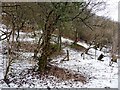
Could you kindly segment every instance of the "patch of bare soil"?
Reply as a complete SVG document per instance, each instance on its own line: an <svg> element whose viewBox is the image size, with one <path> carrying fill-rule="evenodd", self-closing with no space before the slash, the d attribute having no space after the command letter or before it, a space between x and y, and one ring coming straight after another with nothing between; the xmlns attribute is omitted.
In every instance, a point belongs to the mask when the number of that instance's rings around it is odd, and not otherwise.
<svg viewBox="0 0 120 90"><path fill-rule="evenodd" d="M24 52L34 52L35 48L36 50L37 44L34 44L30 42L20 42L20 49Z"/></svg>
<svg viewBox="0 0 120 90"><path fill-rule="evenodd" d="M62 80L70 80L79 81L83 83L86 83L87 78L80 74L78 74L74 72L67 69L62 68L52 65L50 65L49 68L48 73L46 74L54 76Z"/></svg>
<svg viewBox="0 0 120 90"><path fill-rule="evenodd" d="M31 28L29 27L25 27L20 31L26 33L34 32L35 31Z"/></svg>
<svg viewBox="0 0 120 90"><path fill-rule="evenodd" d="M65 53L62 49L60 52L56 51L57 52L52 53L50 57L52 58L56 58L56 56L61 56L65 55Z"/></svg>
<svg viewBox="0 0 120 90"><path fill-rule="evenodd" d="M19 45L18 47L18 45L16 41L13 45L11 42L11 44L14 48L14 50L17 50L18 48L19 47L19 52L20 51L23 52L34 52L35 48L36 50L37 44L29 42L24 41L26 42L22 41L20 43L19 41Z"/></svg>

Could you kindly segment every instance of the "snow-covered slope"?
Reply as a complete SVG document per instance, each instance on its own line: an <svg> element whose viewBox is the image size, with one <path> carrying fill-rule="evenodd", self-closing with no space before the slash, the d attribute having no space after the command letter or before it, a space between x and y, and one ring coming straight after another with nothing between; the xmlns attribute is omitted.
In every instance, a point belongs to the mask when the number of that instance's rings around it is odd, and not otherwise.
<svg viewBox="0 0 120 90"><path fill-rule="evenodd" d="M100 54L104 52L96 50L96 59L95 56L95 51L94 49L90 49L89 52L90 55L84 54L84 60L82 55L81 54L82 52L75 51L68 47L64 48L64 52L66 52L66 50L69 50L70 58L70 60L68 61L59 62L66 56L64 55L56 57L53 61L57 61L56 62L51 64L56 65L59 67L65 68L71 70L72 70L85 76L88 77L88 80L86 84L82 84L81 82L72 80L66 81L61 81L53 76L49 76L43 79L39 79L38 77L40 77L37 75L27 74L28 71L26 71L35 65L32 65L28 59L24 60L16 60L16 63L13 63L12 66L12 73L15 73L12 75L16 75L14 77L10 77L11 82L12 81L9 85L11 86L9 87L26 87L43 88L48 88L46 87L54 88L52 87L61 88L106 88L104 87L117 88L118 86L118 67L117 63L113 63L112 67L111 65L110 67L109 64L110 60L109 53L107 53L106 57L103 58L104 61L98 61L97 59ZM5 59L1 58L4 56L0 53L0 87L8 87L2 79L3 79L3 60L5 63ZM90 46L85 43L81 42L78 42L78 44L83 46L86 48L88 48ZM65 42L72 43L73 41L68 39L62 38L62 41ZM31 52L29 53L25 53L24 56L31 57L32 53ZM2 47L2 43L0 40L0 50ZM32 38L29 38L28 41L33 41ZM20 34L23 35L24 35L24 33ZM26 40L27 42L27 39Z"/></svg>
<svg viewBox="0 0 120 90"><path fill-rule="evenodd" d="M90 78L89 79L89 80L87 84L81 86L81 87L92 88L105 88L103 87L117 88L118 86L118 67L117 63L113 63L112 67L111 65L110 67L109 64L110 58L108 57L103 58L104 61L101 61L95 60L94 52L93 54L93 58L92 59L89 55L85 55L85 59L84 60L81 56L81 53L79 52L77 52L68 48L65 48L69 50L70 54L70 61L66 61L62 63L57 64L59 67L66 68L68 69L77 71L77 72L82 74ZM55 61L60 61L58 60L63 58L59 58Z"/></svg>

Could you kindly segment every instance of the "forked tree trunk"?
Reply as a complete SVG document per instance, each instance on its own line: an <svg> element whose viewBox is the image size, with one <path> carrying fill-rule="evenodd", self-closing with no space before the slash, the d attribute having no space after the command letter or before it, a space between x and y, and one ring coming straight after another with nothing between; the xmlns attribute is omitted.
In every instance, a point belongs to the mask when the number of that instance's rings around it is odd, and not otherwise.
<svg viewBox="0 0 120 90"><path fill-rule="evenodd" d="M42 53L40 59L39 57L39 62L38 63L39 67L38 70L42 73L44 73L46 70L47 64L48 66L48 61L47 61L49 56L50 48L50 37L51 39L50 29L48 29L44 30L43 34L44 32L43 40Z"/></svg>

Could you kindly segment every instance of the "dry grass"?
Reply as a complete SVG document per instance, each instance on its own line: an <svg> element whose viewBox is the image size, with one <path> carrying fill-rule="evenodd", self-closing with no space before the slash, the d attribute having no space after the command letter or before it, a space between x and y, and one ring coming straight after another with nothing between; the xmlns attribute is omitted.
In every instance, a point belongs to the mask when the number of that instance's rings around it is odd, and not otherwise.
<svg viewBox="0 0 120 90"><path fill-rule="evenodd" d="M24 41L20 42L19 46L19 50L22 52L34 52L34 51L37 46L37 44L34 44L30 42L22 42ZM16 46L18 46L16 41L13 45L11 42L11 44L14 48L14 50L17 50L18 47Z"/></svg>
<svg viewBox="0 0 120 90"><path fill-rule="evenodd" d="M63 50L59 51L61 52L55 51L57 52L52 53L50 57L52 58L56 58L56 56L61 56L65 54Z"/></svg>
<svg viewBox="0 0 120 90"><path fill-rule="evenodd" d="M76 44L73 44L69 46L71 47L71 48L78 51L85 51L86 49L86 48L80 45Z"/></svg>
<svg viewBox="0 0 120 90"><path fill-rule="evenodd" d="M28 33L35 31L33 29L28 27L24 27L21 31L21 32Z"/></svg>
<svg viewBox="0 0 120 90"><path fill-rule="evenodd" d="M34 53L35 48L36 50L37 44L29 42L26 42L22 41L21 43L20 41L19 50L21 52L29 52ZM65 54L63 50L59 51L56 49L58 49L56 45L52 45L50 49L51 49L52 53L51 51L50 55L51 53L50 57L53 58L54 58L59 55L64 55ZM17 48L17 43L16 41L13 45L11 42L11 44L14 48L14 50L17 50L18 46Z"/></svg>
<svg viewBox="0 0 120 90"><path fill-rule="evenodd" d="M61 68L60 68L56 66L51 65L49 68L48 73L48 75L52 75L62 80L70 80L79 81L83 83L86 83L87 78L80 74L73 73L73 72L67 69Z"/></svg>

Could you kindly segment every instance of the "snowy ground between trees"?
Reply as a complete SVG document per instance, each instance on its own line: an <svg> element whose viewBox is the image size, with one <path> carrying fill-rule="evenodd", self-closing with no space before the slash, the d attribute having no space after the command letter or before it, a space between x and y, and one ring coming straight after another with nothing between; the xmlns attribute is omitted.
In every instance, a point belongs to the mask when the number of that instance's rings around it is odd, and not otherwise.
<svg viewBox="0 0 120 90"><path fill-rule="evenodd" d="M70 58L70 60L68 61L59 62L64 58L64 55L60 56L57 57L52 60L56 63L52 63L52 64L57 66L63 68L74 71L77 73L79 73L87 77L88 79L87 83L84 84L78 81L70 80L68 81L60 80L53 76L47 76L41 79L39 79L39 75L30 71L29 70L34 66L32 62L27 59L23 60L16 60L15 63L12 64L11 69L11 75L9 75L10 81L9 85L12 88L18 88L16 87L24 88L28 87L33 88L48 88L46 87L55 88L103 88L107 87L114 88L118 88L118 65L117 63L113 63L112 66L109 66L110 58L110 53L105 53L105 57L101 60L105 60L103 61L99 61L97 60L98 56L102 53L104 53L104 51L96 51L96 59L95 56L95 51L94 49L90 49L89 52L90 55L84 54L85 60L81 55L82 52L80 52L76 51L68 47L67 47L63 49L64 51L69 50ZM2 53L1 51L0 54L0 88L4 88L9 86L8 85L2 80L4 75L5 67L5 63L7 59L5 57ZM86 48L90 47L85 43L83 42L78 42L78 44L83 46ZM73 41L68 39L62 38L62 41L65 42L71 43ZM25 56L31 57L34 54L32 53L24 53ZM26 38L25 41L32 41L35 39L30 38ZM0 48L2 51L2 41L0 41ZM0 29L3 29L1 26ZM20 35L24 35L23 33Z"/></svg>

